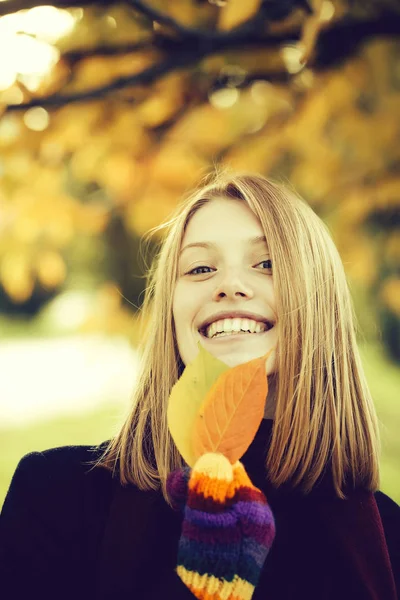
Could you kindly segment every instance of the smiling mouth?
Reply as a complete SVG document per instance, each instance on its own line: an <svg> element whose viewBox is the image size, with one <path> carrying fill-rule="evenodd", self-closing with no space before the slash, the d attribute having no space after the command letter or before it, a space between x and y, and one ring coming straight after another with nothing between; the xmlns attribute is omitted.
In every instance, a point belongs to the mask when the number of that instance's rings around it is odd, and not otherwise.
<svg viewBox="0 0 400 600"><path fill-rule="evenodd" d="M263 331L255 333L255 332L246 331L240 330L242 331L226 332L219 332L212 337L211 338L206 335L205 329L200 329L199 332L201 336L208 340L212 340L231 337L232 338L238 338L245 335L254 337L263 335L269 332L275 325L271 323L266 323L267 329Z"/></svg>

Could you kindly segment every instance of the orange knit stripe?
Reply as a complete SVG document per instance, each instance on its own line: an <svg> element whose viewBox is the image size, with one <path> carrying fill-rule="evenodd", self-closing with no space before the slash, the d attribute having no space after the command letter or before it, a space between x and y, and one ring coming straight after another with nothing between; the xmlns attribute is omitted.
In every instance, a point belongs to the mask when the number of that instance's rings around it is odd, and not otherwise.
<svg viewBox="0 0 400 600"><path fill-rule="evenodd" d="M237 488L237 485L235 481L227 482L229 481L206 477L203 473L198 474L193 471L189 483L189 488L191 493L202 494L205 496L210 496L214 501L218 501L222 503L229 497L233 497Z"/></svg>
<svg viewBox="0 0 400 600"><path fill-rule="evenodd" d="M238 483L237 488L242 487L247 487L251 489L257 489L251 481L245 470L242 466L235 466L233 467L234 477L234 481Z"/></svg>
<svg viewBox="0 0 400 600"><path fill-rule="evenodd" d="M252 483L245 471L243 467L237 466L239 467L233 467L234 476L232 481L205 476L204 473L197 473L193 469L189 483L189 488L192 493L202 494L205 496L210 496L214 501L223 502L228 498L233 498L237 490L242 487L247 487L253 490L260 491Z"/></svg>

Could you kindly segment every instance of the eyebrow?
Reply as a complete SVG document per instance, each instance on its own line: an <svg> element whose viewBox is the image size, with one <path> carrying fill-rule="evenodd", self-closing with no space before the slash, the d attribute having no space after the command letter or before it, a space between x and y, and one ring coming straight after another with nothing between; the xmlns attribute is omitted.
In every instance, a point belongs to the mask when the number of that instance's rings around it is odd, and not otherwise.
<svg viewBox="0 0 400 600"><path fill-rule="evenodd" d="M196 243L191 243L182 248L180 252L180 256L186 249L193 247L200 247L208 249L211 248L216 248L217 244L213 242L194 242ZM260 235L252 238L249 238L246 242L252 245L254 245L267 242L266 238L264 235Z"/></svg>

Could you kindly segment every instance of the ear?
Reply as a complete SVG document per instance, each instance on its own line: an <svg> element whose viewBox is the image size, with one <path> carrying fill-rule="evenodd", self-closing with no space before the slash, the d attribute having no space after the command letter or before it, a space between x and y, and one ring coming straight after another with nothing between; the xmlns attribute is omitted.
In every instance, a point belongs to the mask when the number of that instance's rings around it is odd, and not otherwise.
<svg viewBox="0 0 400 600"><path fill-rule="evenodd" d="M191 468L189 466L173 471L168 475L166 484L167 492L173 506L174 510L178 510L183 511L186 503L188 492L188 484L191 472Z"/></svg>

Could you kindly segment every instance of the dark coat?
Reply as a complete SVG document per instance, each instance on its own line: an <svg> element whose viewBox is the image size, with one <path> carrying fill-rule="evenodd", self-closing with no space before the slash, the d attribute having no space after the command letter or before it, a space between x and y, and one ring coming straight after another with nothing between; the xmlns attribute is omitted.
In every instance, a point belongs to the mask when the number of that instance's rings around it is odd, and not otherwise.
<svg viewBox="0 0 400 600"><path fill-rule="evenodd" d="M0 520L0 598L7 600L65 600L136 600L193 600L194 596L181 581L175 571L178 544L181 531L182 515L170 508L159 491L142 492L132 485L121 487L118 478L105 469L89 467L87 463L98 455L99 449L88 446L66 446L41 452L33 452L22 458L14 474L3 508ZM373 599L366 591L356 588L348 565L333 542L327 538L323 523L318 520L312 499L291 500L291 495L280 495L271 487L265 491L276 520L277 534L252 600L294 600ZM393 570L398 579L400 569L400 510L397 504L380 491L375 496L383 524ZM261 452L255 441L241 460L255 485L259 476L252 468L252 459ZM370 560L375 560L372 548Z"/></svg>

